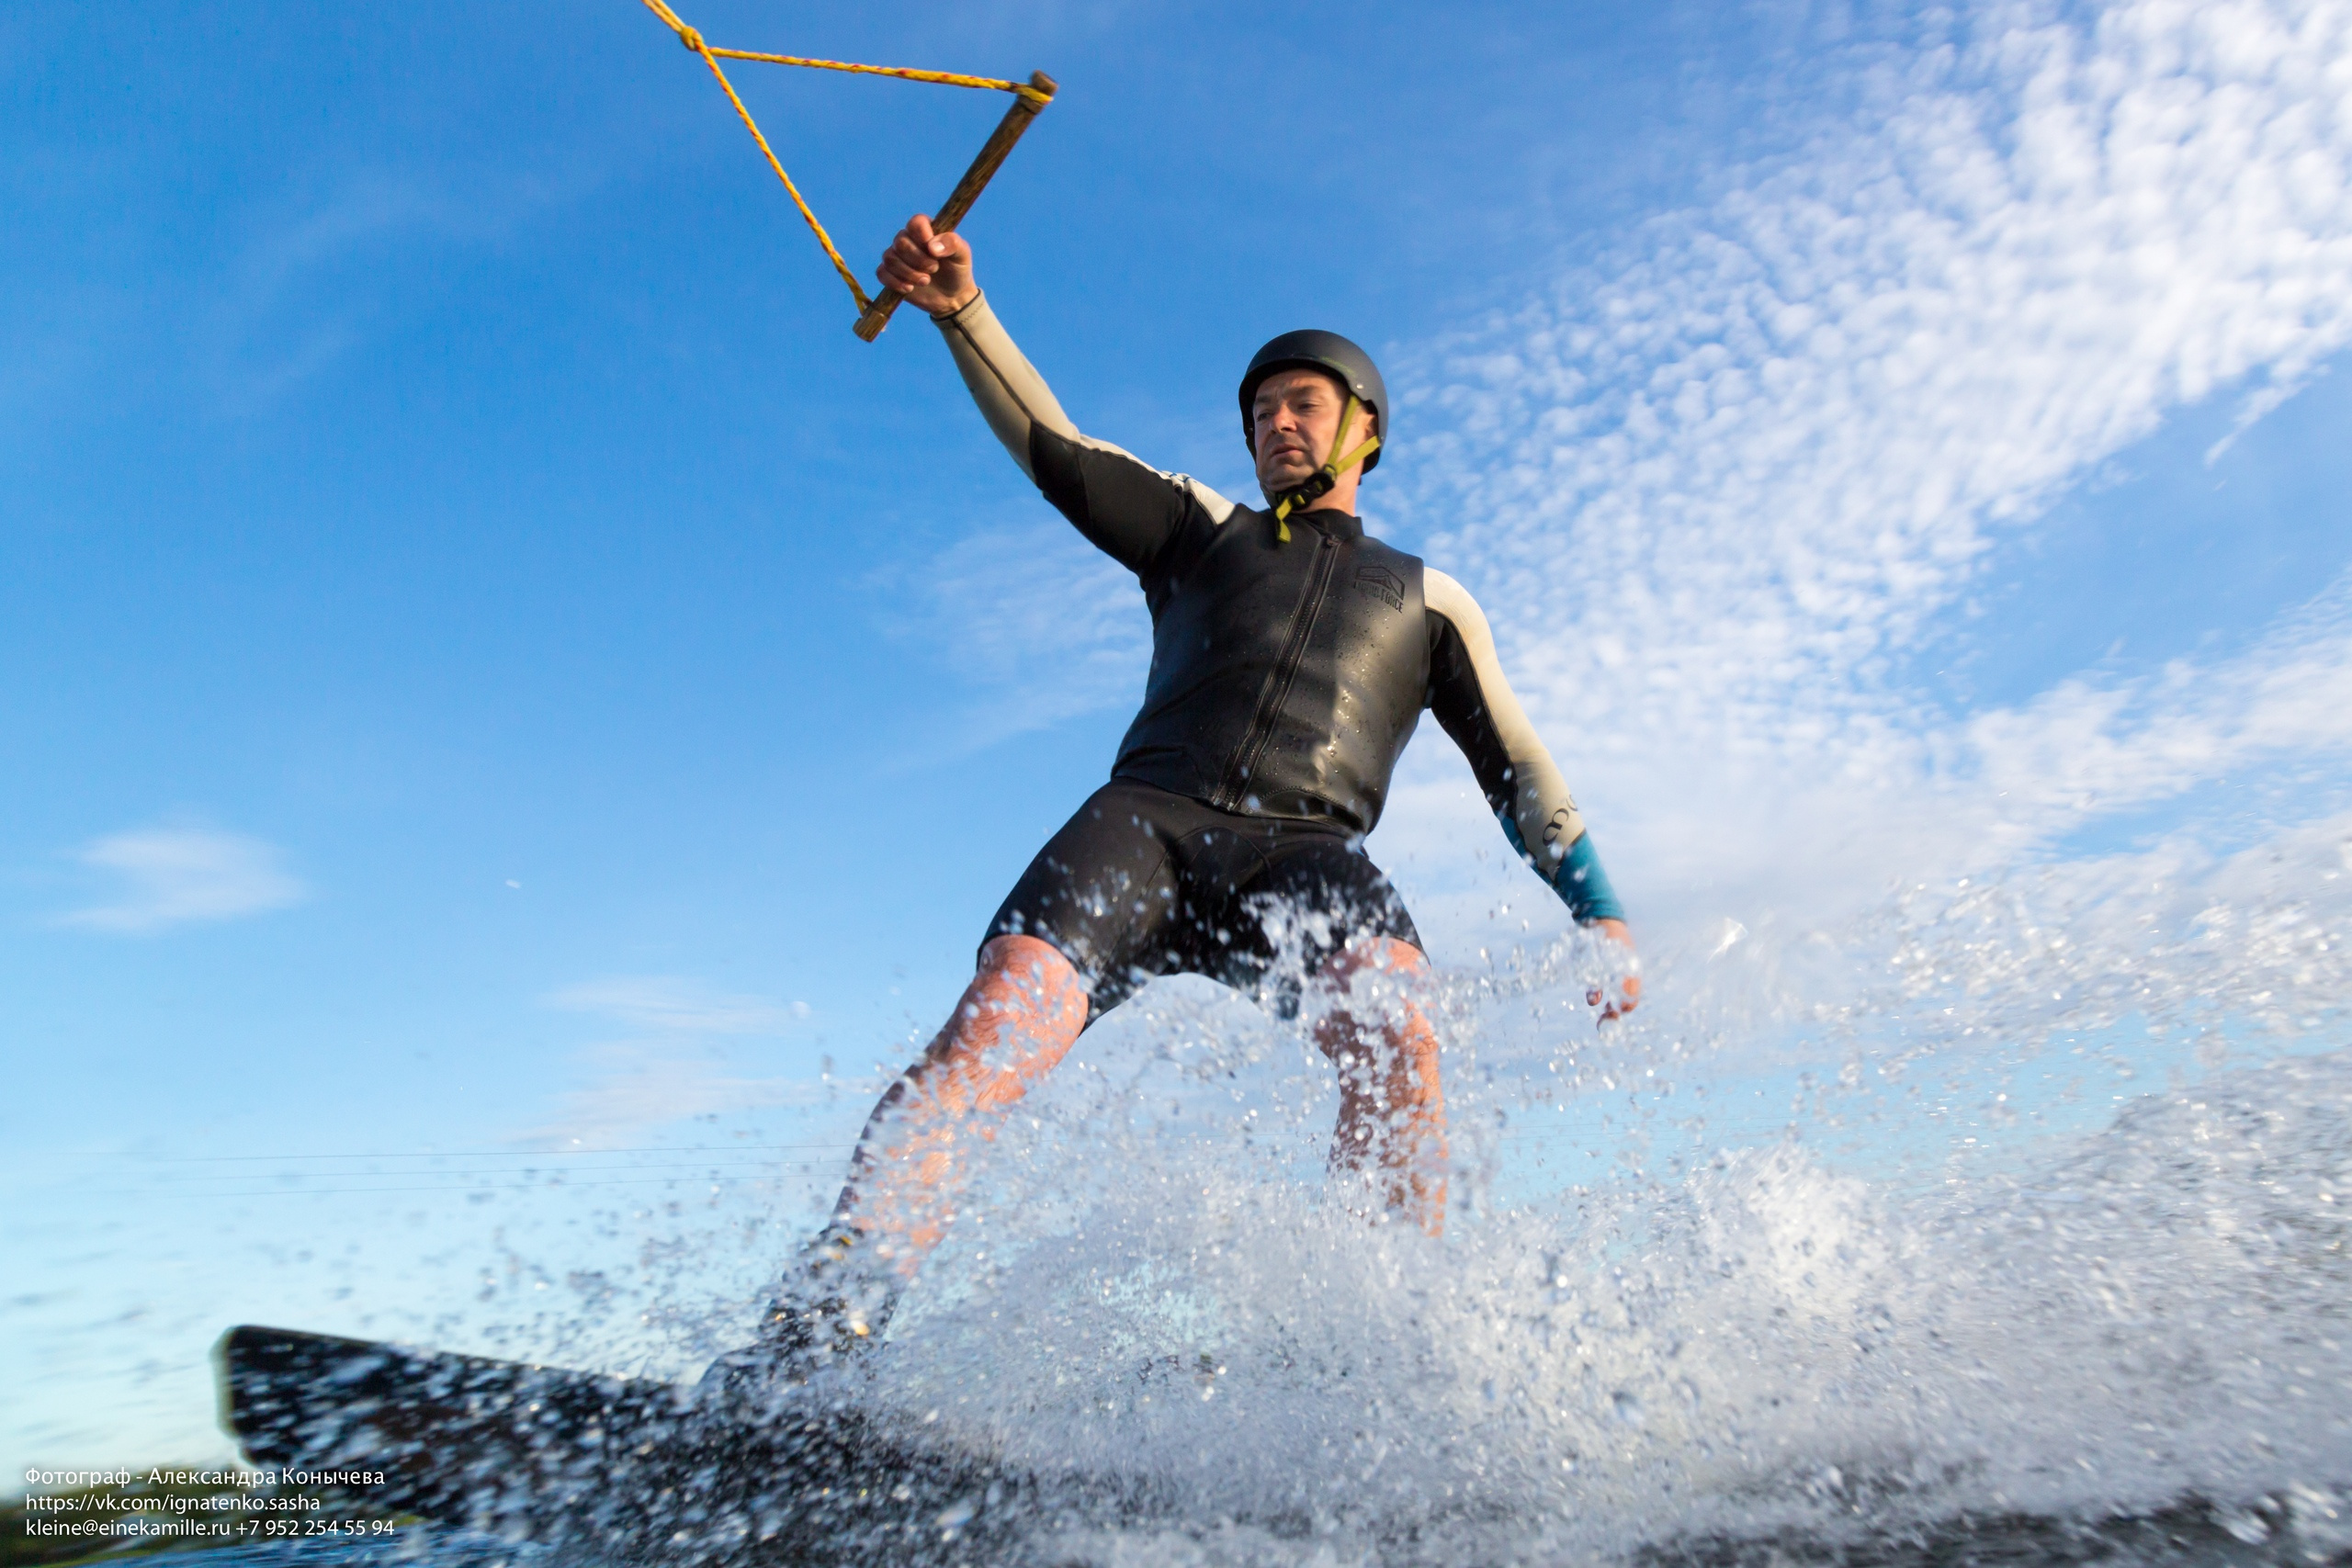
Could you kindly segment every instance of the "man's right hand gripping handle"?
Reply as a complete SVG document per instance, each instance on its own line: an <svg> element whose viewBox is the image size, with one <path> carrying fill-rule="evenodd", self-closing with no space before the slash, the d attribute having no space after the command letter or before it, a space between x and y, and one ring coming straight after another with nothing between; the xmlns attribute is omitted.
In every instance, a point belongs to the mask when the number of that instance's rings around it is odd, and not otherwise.
<svg viewBox="0 0 2352 1568"><path fill-rule="evenodd" d="M969 303L979 292L974 277L970 243L959 232L936 233L927 214L915 214L886 250L876 274L884 288L935 316L948 314Z"/></svg>
<svg viewBox="0 0 2352 1568"><path fill-rule="evenodd" d="M1022 471L1034 479L1030 449L1033 426L1041 426L1069 440L1082 439L1046 385L997 322L974 277L971 247L959 233L937 233L927 217L912 218L886 251L876 273L885 288L927 310L941 329L967 389L996 435Z"/></svg>

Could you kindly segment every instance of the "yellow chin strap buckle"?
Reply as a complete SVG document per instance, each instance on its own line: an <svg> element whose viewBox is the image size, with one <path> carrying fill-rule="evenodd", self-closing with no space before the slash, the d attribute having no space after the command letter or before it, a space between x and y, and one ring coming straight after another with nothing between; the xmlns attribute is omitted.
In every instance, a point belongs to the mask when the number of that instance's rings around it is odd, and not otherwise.
<svg viewBox="0 0 2352 1568"><path fill-rule="evenodd" d="M1382 446L1379 437L1372 435L1343 457L1340 456L1361 404L1357 397L1350 392L1331 447L1332 458L1296 488L1278 499L1274 513L1278 526L1278 542L1288 543L1292 537L1285 520L1294 510L1302 509L1330 491L1344 472Z"/></svg>

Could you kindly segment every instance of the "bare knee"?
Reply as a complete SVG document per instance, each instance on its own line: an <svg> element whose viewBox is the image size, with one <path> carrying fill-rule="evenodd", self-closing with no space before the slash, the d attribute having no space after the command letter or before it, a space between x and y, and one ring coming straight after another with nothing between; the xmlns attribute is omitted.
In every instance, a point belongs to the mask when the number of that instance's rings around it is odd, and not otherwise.
<svg viewBox="0 0 2352 1568"><path fill-rule="evenodd" d="M934 1038L910 1076L920 1080L977 1068L983 1059L990 1060L994 1071L1030 1078L1050 1068L1076 1040L1087 1022L1088 998L1082 983L1070 961L1050 943L1028 935L1001 935L983 944L974 977L956 1004L955 1013Z"/></svg>
<svg viewBox="0 0 2352 1568"><path fill-rule="evenodd" d="M1008 933L990 938L979 950L978 976L1001 975L1035 987L1041 995L1084 994L1078 973L1069 958L1049 942L1036 937Z"/></svg>
<svg viewBox="0 0 2352 1568"><path fill-rule="evenodd" d="M1088 998L1080 977L1069 959L1051 944L1033 936L1008 934L990 939L981 949L978 969L965 1000L983 999L1023 1016L1039 1037L1073 1041L1087 1021Z"/></svg>
<svg viewBox="0 0 2352 1568"><path fill-rule="evenodd" d="M1361 938L1327 960L1317 974L1317 986L1330 999L1330 1011L1314 1032L1317 1046L1335 1060L1357 1058L1366 1048L1366 1025L1377 1035L1391 1037L1409 1054L1418 1055L1428 1031L1408 987L1429 973L1428 959L1417 946L1390 936ZM1368 975L1387 980L1378 998L1357 996L1358 978ZM1434 1051L1432 1037L1425 1043Z"/></svg>
<svg viewBox="0 0 2352 1568"><path fill-rule="evenodd" d="M1419 948L1396 937L1382 935L1359 938L1326 961L1317 975L1323 985L1344 991L1357 976L1368 970L1403 976L1419 977L1429 973L1429 961Z"/></svg>

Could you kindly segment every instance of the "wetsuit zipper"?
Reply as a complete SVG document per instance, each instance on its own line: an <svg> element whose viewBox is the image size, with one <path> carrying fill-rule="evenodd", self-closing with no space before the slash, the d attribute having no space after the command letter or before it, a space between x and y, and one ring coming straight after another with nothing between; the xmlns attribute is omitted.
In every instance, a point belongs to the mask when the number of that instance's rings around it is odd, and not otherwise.
<svg viewBox="0 0 2352 1568"><path fill-rule="evenodd" d="M1319 544L1316 559L1277 664L1269 674L1250 726L1230 759L1212 805L1231 811L1241 803L1295 680L1332 576L1339 548L1336 538L1317 529Z"/></svg>

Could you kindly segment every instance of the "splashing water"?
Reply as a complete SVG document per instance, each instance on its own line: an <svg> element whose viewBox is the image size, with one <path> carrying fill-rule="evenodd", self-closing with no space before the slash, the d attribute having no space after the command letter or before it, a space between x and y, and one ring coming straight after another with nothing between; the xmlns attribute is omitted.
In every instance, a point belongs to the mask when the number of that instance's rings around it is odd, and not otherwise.
<svg viewBox="0 0 2352 1568"><path fill-rule="evenodd" d="M1430 998L1447 1041L1455 1206L1442 1241L1366 1214L1362 1193L1323 1176L1335 1087L1306 1033L1200 981L1165 982L1102 1023L995 1137L954 1234L894 1324L871 1397L910 1422L1001 1454L1012 1469L1125 1478L1148 1508L1044 1516L989 1550L1006 1561L1281 1564L1974 1560L2338 1562L2352 1559L2352 839L2335 823L2217 866L2136 858L1902 897L1840 938L1722 927L1653 962L1645 1010L1596 1036L1582 998L1600 955L1571 941L1439 980ZM665 1266L664 1298L708 1300L705 1257L689 1247ZM741 1335L750 1303L730 1301L690 1331L707 1347ZM954 1519L924 1549L957 1557Z"/></svg>
<svg viewBox="0 0 2352 1568"><path fill-rule="evenodd" d="M1214 1003L1159 1003L1092 1055L1154 1054L1164 1071L1099 1076L1000 1153L987 1244L961 1250L968 1297L908 1326L899 1396L941 1402L1036 1464L1146 1471L1189 1504L1174 1531L1209 1557L1476 1562L1615 1554L1690 1539L1884 1537L1969 1515L2108 1516L2201 1497L2236 1506L2234 1540L2289 1534L2323 1558L2352 1548L2335 1491L2352 1471L2352 1066L2344 1054L2343 836L2318 831L2199 878L2136 862L1901 899L1851 941L1714 943L1712 958L1664 967L1655 993L1683 998L1591 1043L1580 1003L1594 955L1556 948L1511 974L1452 983L1444 998L1461 1201L1445 1241L1364 1223L1312 1178L1329 1101L1295 1037ZM1700 1088L1779 1057L1798 1110L1760 1139L1711 1132ZM2169 1065L2176 1087L2124 1101L2032 1083L2142 1070ZM1543 1156L1583 1138L1616 1143L1614 1168L1564 1187ZM1137 1542L1114 1531L1064 1551L1114 1561Z"/></svg>

